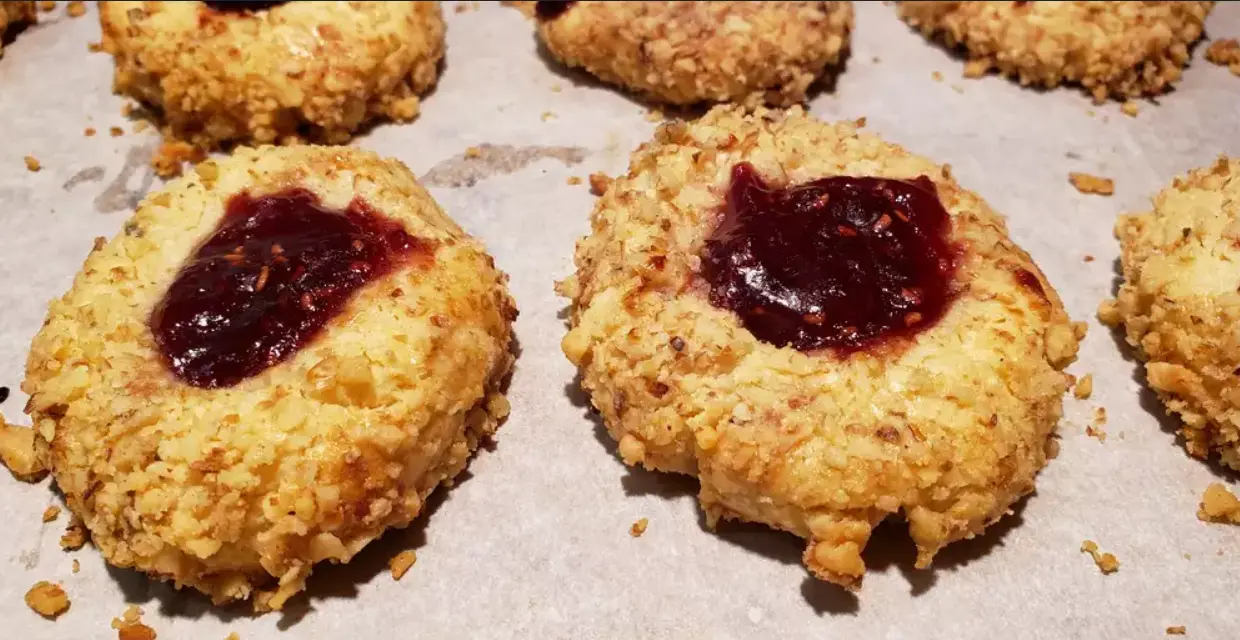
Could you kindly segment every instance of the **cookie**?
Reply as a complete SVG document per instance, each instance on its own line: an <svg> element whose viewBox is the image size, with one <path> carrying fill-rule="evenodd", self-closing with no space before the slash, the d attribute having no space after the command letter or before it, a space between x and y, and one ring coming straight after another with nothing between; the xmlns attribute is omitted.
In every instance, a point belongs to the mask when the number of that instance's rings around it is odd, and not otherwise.
<svg viewBox="0 0 1240 640"><path fill-rule="evenodd" d="M37 22L37 15L36 2L32 1L6 1L0 2L0 55L3 55L3 46L6 41L7 33L21 25Z"/></svg>
<svg viewBox="0 0 1240 640"><path fill-rule="evenodd" d="M1106 324L1122 328L1127 340L1144 363L1147 382L1168 409L1182 420L1180 431L1189 454L1205 459L1215 453L1225 465L1240 470L1240 337L1234 329L1240 321L1240 275L1234 267L1240 259L1240 161L1223 158L1212 166L1188 172L1154 197L1152 211L1120 217L1114 229L1120 244L1123 279L1116 299L1101 304L1098 317Z"/></svg>
<svg viewBox="0 0 1240 640"><path fill-rule="evenodd" d="M856 123L820 123L796 107L785 113L718 106L698 121L669 123L633 154L628 173L611 184L594 209L591 234L576 247L576 273L561 284L560 293L571 299L571 329L561 343L626 464L698 476L699 497L711 527L722 518L759 522L809 539L803 559L816 577L850 587L858 586L866 569L861 554L875 525L902 512L918 549L917 567L926 567L945 544L979 534L1033 488L1060 410L1078 339L1056 292L1026 254L1008 238L1002 218L950 176L948 169L858 130Z"/></svg>
<svg viewBox="0 0 1240 640"><path fill-rule="evenodd" d="M832 73L847 51L853 20L851 2L721 2L537 2L536 11L538 35L554 58L571 67L579 67L605 81L654 101L678 105L712 102L788 105L804 101L809 87L823 75Z"/></svg>
<svg viewBox="0 0 1240 640"><path fill-rule="evenodd" d="M231 143L278 144L306 141L340 144L369 121L382 120L411 121L419 111L419 97L435 84L444 50L445 29L438 2L108 2L100 5L104 49L115 58L114 91L145 103L159 113L166 144L155 165L162 175L178 174L182 160Z"/></svg>
<svg viewBox="0 0 1240 640"><path fill-rule="evenodd" d="M345 562L389 528L405 527L419 514L429 493L461 471L480 440L493 432L509 411L501 386L513 362L509 347L516 310L489 255L448 217L401 163L348 147L241 148L230 158L202 163L191 173L146 198L115 239L98 242L66 296L54 301L30 351L24 384L37 441L72 512L81 518L108 562L199 589L218 602L253 597L259 609L279 609L305 582L317 561Z"/></svg>
<svg viewBox="0 0 1240 640"><path fill-rule="evenodd" d="M975 78L993 69L1026 85L1056 87L1062 83L1082 85L1098 103L1109 98L1120 100L1164 93L1180 78L1183 67L1190 61L1190 46L1203 36L1203 23L1215 2L1168 1L1064 2L951 2L907 1L898 3L899 16L927 37L964 49L968 58L964 75Z"/></svg>

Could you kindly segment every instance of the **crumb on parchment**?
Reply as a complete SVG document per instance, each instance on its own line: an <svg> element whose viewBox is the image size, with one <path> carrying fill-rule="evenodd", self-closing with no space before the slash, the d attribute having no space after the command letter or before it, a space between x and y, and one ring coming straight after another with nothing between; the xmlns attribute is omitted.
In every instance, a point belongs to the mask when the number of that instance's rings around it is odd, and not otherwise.
<svg viewBox="0 0 1240 640"><path fill-rule="evenodd" d="M156 640L157 635L154 629L142 623L140 618L143 612L137 605L130 605L123 614L121 618L113 618L111 625L117 631L117 640Z"/></svg>
<svg viewBox="0 0 1240 640"><path fill-rule="evenodd" d="M1120 108L1121 112L1130 117L1136 117L1139 113L1139 106L1134 100L1128 100L1123 103Z"/></svg>
<svg viewBox="0 0 1240 640"><path fill-rule="evenodd" d="M38 172L42 167L40 161L35 157L31 155L24 156L24 164L29 172Z"/></svg>
<svg viewBox="0 0 1240 640"><path fill-rule="evenodd" d="M1101 428L1107 423L1107 416L1105 407L1097 407L1094 411L1094 416L1091 424L1086 426L1086 434L1091 437L1098 439L1100 443L1105 443L1107 436L1107 432Z"/></svg>
<svg viewBox="0 0 1240 640"><path fill-rule="evenodd" d="M1084 173L1076 172L1068 173L1071 184L1081 193L1086 194L1093 194L1109 196L1114 193L1114 181L1109 178L1104 178Z"/></svg>
<svg viewBox="0 0 1240 640"><path fill-rule="evenodd" d="M391 575L394 580L400 580L416 562L416 553L412 550L405 550L395 556L390 560L389 565Z"/></svg>
<svg viewBox="0 0 1240 640"><path fill-rule="evenodd" d="M59 515L61 511L60 507L53 505L46 508L42 515L42 522L53 522Z"/></svg>
<svg viewBox="0 0 1240 640"><path fill-rule="evenodd" d="M72 573L76 574L80 572L80 568L81 568L79 560L75 558L72 562Z"/></svg>
<svg viewBox="0 0 1240 640"><path fill-rule="evenodd" d="M569 185L579 185L582 183L582 179L577 176L569 176L565 182Z"/></svg>
<svg viewBox="0 0 1240 640"><path fill-rule="evenodd" d="M231 632L225 639L226 640L240 640L240 638L239 634L235 632Z"/></svg>
<svg viewBox="0 0 1240 640"><path fill-rule="evenodd" d="M1198 519L1205 522L1240 524L1240 498L1233 494L1221 483L1211 483L1203 493L1197 515Z"/></svg>
<svg viewBox="0 0 1240 640"><path fill-rule="evenodd" d="M480 158L482 156L482 152L480 148L476 146L471 146L466 148L464 153L464 157L468 159Z"/></svg>
<svg viewBox="0 0 1240 640"><path fill-rule="evenodd" d="M555 113L550 111L544 111L541 115L541 120L545 122L556 118L557 117Z"/></svg>
<svg viewBox="0 0 1240 640"><path fill-rule="evenodd" d="M1223 39L1213 41L1207 49L1205 55L1208 61L1220 66L1227 66L1233 74L1240 75L1240 43L1235 39Z"/></svg>
<svg viewBox="0 0 1240 640"><path fill-rule="evenodd" d="M600 172L589 174L589 182L592 194L596 196L602 196L610 186L612 182L612 178L605 174Z"/></svg>
<svg viewBox="0 0 1240 640"><path fill-rule="evenodd" d="M67 526L65 531L60 540L60 545L64 551L74 551L83 547L89 539L89 534L83 521L75 515Z"/></svg>
<svg viewBox="0 0 1240 640"><path fill-rule="evenodd" d="M40 11L45 12L49 12L54 10L56 6L56 2L49 0L41 0L39 3L39 7Z"/></svg>
<svg viewBox="0 0 1240 640"><path fill-rule="evenodd" d="M45 465L36 452L33 429L7 424L0 414L0 460L17 479L27 482L36 482L42 479L47 472Z"/></svg>
<svg viewBox="0 0 1240 640"><path fill-rule="evenodd" d="M931 78L936 82L942 82L944 78L943 74L939 71L932 71Z"/></svg>
<svg viewBox="0 0 1240 640"><path fill-rule="evenodd" d="M1091 396L1093 388L1093 379L1092 374L1086 374L1079 379L1074 387L1073 392L1075 398L1080 399L1087 399Z"/></svg>
<svg viewBox="0 0 1240 640"><path fill-rule="evenodd" d="M97 132L95 128L91 127L86 127L83 132L83 135L87 137L93 137Z"/></svg>
<svg viewBox="0 0 1240 640"><path fill-rule="evenodd" d="M45 618L54 619L70 608L70 601L64 589L59 585L44 581L39 581L31 587L25 596L25 602L33 610Z"/></svg>
<svg viewBox="0 0 1240 640"><path fill-rule="evenodd" d="M632 537L640 537L644 534L648 527L649 522L648 518L641 518L631 525L629 532Z"/></svg>
<svg viewBox="0 0 1240 640"><path fill-rule="evenodd" d="M1093 540L1085 540L1080 547L1081 552L1088 553L1103 574L1108 574L1113 573L1118 570L1120 564L1117 558L1111 553L1100 553L1098 546Z"/></svg>
<svg viewBox="0 0 1240 640"><path fill-rule="evenodd" d="M1093 262L1096 258L1092 255L1087 254L1083 258L1083 262L1088 263Z"/></svg>
<svg viewBox="0 0 1240 640"><path fill-rule="evenodd" d="M112 126L109 128L109 132L112 137L119 137L125 134L122 128L118 126Z"/></svg>
<svg viewBox="0 0 1240 640"><path fill-rule="evenodd" d="M71 17L75 18L80 17L86 13L86 7L84 2L80 0L71 0L66 7L66 13Z"/></svg>
<svg viewBox="0 0 1240 640"><path fill-rule="evenodd" d="M1182 625L1178 625L1176 626L1171 626L1167 627L1165 631L1166 635L1186 635L1186 627Z"/></svg>

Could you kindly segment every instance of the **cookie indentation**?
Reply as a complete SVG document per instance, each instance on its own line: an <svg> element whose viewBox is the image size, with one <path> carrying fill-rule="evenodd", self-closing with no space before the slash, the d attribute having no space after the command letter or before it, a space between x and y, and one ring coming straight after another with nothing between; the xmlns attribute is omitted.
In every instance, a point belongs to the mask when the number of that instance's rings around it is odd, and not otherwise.
<svg viewBox="0 0 1240 640"><path fill-rule="evenodd" d="M866 177L831 177L783 188L770 187L750 163L735 165L723 216L704 247L702 273L710 287L709 299L713 305L736 312L747 329L757 338L780 347L790 346L802 351L832 348L846 353L878 345L881 340L914 334L933 325L942 316L952 297L951 284L955 257L947 239L949 216L938 199L933 182L923 176L911 181Z"/></svg>
<svg viewBox="0 0 1240 640"><path fill-rule="evenodd" d="M325 208L312 193L297 189L255 198L244 192L231 198L221 224L184 265L150 319L157 344L169 368L180 379L193 386L211 388L229 387L291 357L317 335L358 289L419 254L429 256L433 249L428 243L410 235L403 227L355 199L343 212Z"/></svg>

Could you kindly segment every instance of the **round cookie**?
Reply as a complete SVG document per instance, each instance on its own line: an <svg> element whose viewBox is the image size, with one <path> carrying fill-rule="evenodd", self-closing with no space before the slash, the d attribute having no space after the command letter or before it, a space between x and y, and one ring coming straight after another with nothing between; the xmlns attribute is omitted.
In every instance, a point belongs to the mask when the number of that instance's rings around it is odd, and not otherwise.
<svg viewBox="0 0 1240 640"><path fill-rule="evenodd" d="M341 144L367 122L378 119L411 121L419 112L419 97L435 84L444 50L444 24L438 2L281 2L253 3L153 2L128 1L101 3L102 47L115 58L114 90L151 106L160 114L166 143L154 163L161 175L179 174L181 162L230 143L282 144L301 141Z"/></svg>
<svg viewBox="0 0 1240 640"><path fill-rule="evenodd" d="M36 3L32 0L28 1L23 0L19 1L6 1L0 2L0 55L3 54L4 39L8 30L22 24L33 23L37 21L37 12Z"/></svg>
<svg viewBox="0 0 1240 640"><path fill-rule="evenodd" d="M444 213L403 164L350 147L241 148L230 158L202 163L191 173L146 198L116 238L96 245L67 295L53 303L30 352L25 383L36 439L67 502L110 563L197 588L219 602L255 596L256 607L278 609L302 588L316 561L346 562L390 527L405 527L419 514L429 493L461 472L480 439L492 434L509 410L501 388L513 361L509 347L516 310L489 254Z"/></svg>
<svg viewBox="0 0 1240 640"><path fill-rule="evenodd" d="M576 274L559 285L571 302L571 329L561 343L627 464L698 476L701 503L712 526L721 518L759 522L809 539L803 560L817 577L850 587L858 586L865 570L861 554L874 525L902 511L924 568L945 544L980 533L1031 490L1060 413L1068 376L1061 370L1075 358L1079 339L1057 295L1028 256L1007 237L1004 222L979 197L955 184L947 169L858 130L854 123L823 124L796 108L785 112L718 107L696 122L671 122L634 153L627 176L619 177L595 205L591 234L576 247Z"/></svg>
<svg viewBox="0 0 1240 640"><path fill-rule="evenodd" d="M804 101L808 87L840 62L848 47L853 21L851 2L537 2L538 35L554 57L570 67L580 67L603 80L658 102L683 105L705 102L788 105Z"/></svg>
<svg viewBox="0 0 1240 640"><path fill-rule="evenodd" d="M975 78L994 68L1004 75L1017 78L1022 85L1054 87L1062 83L1080 84L1099 102L1109 97L1120 100L1164 93L1180 78L1182 69L1190 60L1189 46L1203 36L1203 23L1215 2L1176 1L1158 2L1124 1L1009 2L1003 1L963 2L902 1L897 8L902 18L929 38L941 40L949 47L963 47L969 59L964 75Z"/></svg>
<svg viewBox="0 0 1240 640"><path fill-rule="evenodd" d="M1183 423L1180 431L1190 454L1204 459L1216 452L1224 464L1240 470L1240 337L1234 329L1240 321L1240 276L1235 267L1240 255L1240 161L1222 158L1211 167L1193 170L1154 197L1152 212L1121 216L1114 229L1120 243L1124 280L1115 299L1101 304L1098 317L1106 324L1124 328L1127 340L1144 362L1147 380L1170 412L1178 414Z"/></svg>

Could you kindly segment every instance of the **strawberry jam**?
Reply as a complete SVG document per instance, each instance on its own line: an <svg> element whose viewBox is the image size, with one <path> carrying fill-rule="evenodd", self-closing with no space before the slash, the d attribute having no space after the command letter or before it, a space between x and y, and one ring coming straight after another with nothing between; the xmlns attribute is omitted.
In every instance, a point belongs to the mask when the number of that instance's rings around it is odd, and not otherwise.
<svg viewBox="0 0 1240 640"><path fill-rule="evenodd" d="M891 338L909 336L934 324L942 316L952 296L954 253L946 238L951 220L939 200L933 183L924 176L911 181L866 177L830 177L784 188L770 187L750 164L743 163L733 167L730 188L719 224L707 240L702 256L702 274L709 286L711 304L737 313L746 328L757 338L780 347L790 346L804 352L827 347L845 353L874 347Z"/></svg>
<svg viewBox="0 0 1240 640"><path fill-rule="evenodd" d="M314 339L359 289L417 255L430 256L433 246L407 233L402 226L355 199L343 212L325 208L311 192L296 189L254 198L245 192L232 198L218 227L185 263L149 321L159 350L175 377L195 387L216 388L231 386L291 357Z"/></svg>

